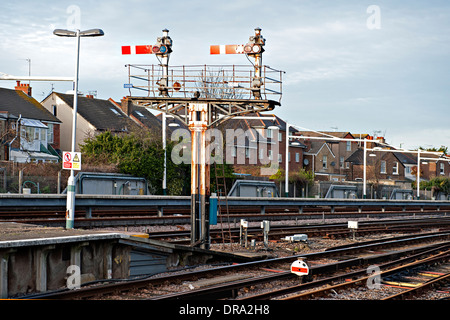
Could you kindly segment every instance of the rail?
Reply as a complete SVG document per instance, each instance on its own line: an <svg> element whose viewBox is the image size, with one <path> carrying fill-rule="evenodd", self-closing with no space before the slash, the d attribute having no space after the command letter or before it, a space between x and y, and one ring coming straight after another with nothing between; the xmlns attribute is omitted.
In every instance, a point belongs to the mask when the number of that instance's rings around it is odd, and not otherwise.
<svg viewBox="0 0 450 320"><path fill-rule="evenodd" d="M439 208L442 210L450 210L450 200L400 200L368 199L344 199L278 198L236 197L228 197L229 206L248 206L271 207L304 207L313 206L338 207L343 206L356 208L365 207L379 207L383 208L396 207L416 207L423 208L428 207ZM160 206L183 207L190 206L191 196L167 196L145 195L76 195L76 205L82 207L109 207L114 206L125 207ZM9 207L54 207L65 206L67 197L62 194L0 194L0 208Z"/></svg>

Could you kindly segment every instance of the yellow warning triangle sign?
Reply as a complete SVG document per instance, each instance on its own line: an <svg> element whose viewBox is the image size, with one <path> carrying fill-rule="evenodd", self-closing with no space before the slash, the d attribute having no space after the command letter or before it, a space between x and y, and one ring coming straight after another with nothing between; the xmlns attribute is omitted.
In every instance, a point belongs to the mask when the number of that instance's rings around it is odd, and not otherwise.
<svg viewBox="0 0 450 320"><path fill-rule="evenodd" d="M75 154L74 159L73 157L73 162L80 162L78 155L79 154Z"/></svg>

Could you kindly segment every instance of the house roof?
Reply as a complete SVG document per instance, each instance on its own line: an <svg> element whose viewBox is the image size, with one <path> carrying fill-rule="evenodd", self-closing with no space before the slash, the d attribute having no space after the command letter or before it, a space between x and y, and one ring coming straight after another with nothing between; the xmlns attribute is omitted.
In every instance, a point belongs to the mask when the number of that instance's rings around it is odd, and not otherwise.
<svg viewBox="0 0 450 320"><path fill-rule="evenodd" d="M313 141L312 140L310 149L304 154L314 155L318 155L325 145L334 158L336 157L332 151L327 143L322 141L316 140L318 141Z"/></svg>
<svg viewBox="0 0 450 320"><path fill-rule="evenodd" d="M266 129L272 126L277 126L279 129L279 131L286 131L286 122L277 116L273 114L252 113L245 115L246 119L233 119L228 120L222 124L223 128L228 129L242 129L245 131L252 129L264 128ZM294 147L307 148L304 144L299 141L295 141L300 145L291 145ZM289 129L290 135L293 135L297 130L291 126ZM251 134L254 135L254 139L256 140L259 133L252 130ZM269 138L263 138L262 139L266 140L270 143L272 139L277 140L277 137ZM267 118L271 117L274 119L261 119L263 118Z"/></svg>
<svg viewBox="0 0 450 320"><path fill-rule="evenodd" d="M356 165L362 165L364 162L364 150L363 148L359 148L344 161L346 162L350 162ZM391 154L398 159L400 163L404 166L406 164L417 164L417 161L412 158L410 154L396 152L392 152Z"/></svg>
<svg viewBox="0 0 450 320"><path fill-rule="evenodd" d="M299 131L296 133L303 136L316 137L323 137L325 141L326 140L331 137L327 137L327 135L330 136L338 138L344 138L350 135L352 139L353 138L355 137L349 132L337 132L331 131L333 132L327 131L320 131L320 134L319 132L309 131Z"/></svg>
<svg viewBox="0 0 450 320"><path fill-rule="evenodd" d="M156 131L161 131L162 124L160 120L151 112L147 108L133 104L129 104L129 117L140 126ZM118 103L111 98L107 100L113 104L119 109L123 111L119 103Z"/></svg>
<svg viewBox="0 0 450 320"><path fill-rule="evenodd" d="M109 130L115 132L126 132L131 130L138 125L132 120L119 108L115 104L108 100L97 99L93 98L83 97L78 97L77 110L78 113L99 131L105 131ZM63 100L69 107L73 108L73 95L58 93L53 93Z"/></svg>
<svg viewBox="0 0 450 320"><path fill-rule="evenodd" d="M60 123L61 121L50 112L46 109L37 101L33 98L29 96L22 91L3 88L0 88L0 111L8 113L17 117L20 115L24 118L33 119L42 121L47 122L51 122Z"/></svg>
<svg viewBox="0 0 450 320"><path fill-rule="evenodd" d="M417 155L414 155L410 153L395 153L396 157L398 158L401 163L406 164L412 164L416 165L417 163Z"/></svg>
<svg viewBox="0 0 450 320"><path fill-rule="evenodd" d="M358 148L355 152L353 152L346 160L345 158L345 162L350 162L356 165L360 165L363 164L364 159L363 161L364 154L363 149Z"/></svg>

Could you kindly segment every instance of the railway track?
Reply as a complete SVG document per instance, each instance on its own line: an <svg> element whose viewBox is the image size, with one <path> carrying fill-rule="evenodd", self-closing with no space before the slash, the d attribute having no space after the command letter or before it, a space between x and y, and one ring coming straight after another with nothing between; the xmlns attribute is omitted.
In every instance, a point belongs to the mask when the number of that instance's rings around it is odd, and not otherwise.
<svg viewBox="0 0 450 320"><path fill-rule="evenodd" d="M338 284L325 286L319 289L311 290L298 294L289 295L281 300L296 300L329 299L337 300L342 299L374 300L372 299L387 300L402 299L408 296L414 295L419 297L429 290L433 290L433 286L438 285L442 297L450 299L450 290L448 286L450 283L450 249L446 246L439 248L443 251L432 255L398 267L389 268L390 263L384 264L377 266L378 273L359 277ZM271 293L272 298L275 293ZM380 271L385 268L385 271Z"/></svg>
<svg viewBox="0 0 450 320"><path fill-rule="evenodd" d="M223 221L236 224L241 219L253 221L269 220L273 221L288 220L300 220L311 219L322 220L338 218L367 218L371 217L378 218L397 216L415 216L424 215L447 216L447 212L436 209L411 209L383 210L372 208L360 211L353 208L337 208L330 212L329 208L305 208L301 214L294 208L266 208L264 215L254 207L237 207L230 209L229 217L222 217ZM107 208L75 211L76 226L80 228L114 227L123 226L171 225L190 224L190 214L189 209L171 208L164 208L163 213L156 208L150 207L145 209L139 208ZM51 208L36 208L32 210L15 210L3 208L0 212L0 222L13 222L28 223L49 226L65 226L65 207L58 210Z"/></svg>
<svg viewBox="0 0 450 320"><path fill-rule="evenodd" d="M167 299L206 299L241 298L244 292L247 297L258 298L257 293L251 294L252 288L260 287L265 285L290 288L288 290L297 290L299 285L299 278L288 271L291 263L297 259L299 255L284 257L231 265L216 266L203 270L191 270L177 274L161 276L155 276L150 278L112 283L82 288L78 290L67 290L26 298L65 299L150 299L154 300ZM303 285L316 285L315 281L324 281L332 274L345 280L355 272L363 273L367 272L367 266L375 264L390 263L392 267L411 262L415 260L427 258L431 255L438 255L450 249L450 232L439 232L399 238L392 238L366 243L360 243L345 247L301 255L307 259L311 272Z"/></svg>
<svg viewBox="0 0 450 320"><path fill-rule="evenodd" d="M427 229L436 228L440 230L450 229L450 217L448 218L407 219L391 220L359 221L359 227L355 233L355 236L359 237L363 235L381 233L420 232ZM274 240L278 240L292 234L305 234L309 237L314 236L320 236L333 239L340 238L345 238L351 235L347 223L330 223L328 224L292 225L275 225L270 227L269 239ZM190 230L173 230L171 231L158 231L148 232L150 239L165 241L174 243L185 244L189 243ZM214 243L219 243L229 241L229 233L231 233L232 241L239 242L240 232L240 228L233 227L228 231L224 232L220 229L210 229L211 241ZM261 227L250 227L247 232L249 238L254 239L259 241L263 239L263 233Z"/></svg>

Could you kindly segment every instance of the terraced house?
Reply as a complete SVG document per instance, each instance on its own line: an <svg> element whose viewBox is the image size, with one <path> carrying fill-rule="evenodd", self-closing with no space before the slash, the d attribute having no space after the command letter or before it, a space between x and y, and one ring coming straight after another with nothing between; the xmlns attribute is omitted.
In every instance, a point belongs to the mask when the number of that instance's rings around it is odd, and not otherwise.
<svg viewBox="0 0 450 320"><path fill-rule="evenodd" d="M61 121L54 115L48 111L37 101L31 97L31 87L27 84L22 84L18 81L15 90L3 88L0 88L0 121L1 139L0 160L4 160L24 163L27 162L59 162L61 151L60 142L60 129Z"/></svg>

